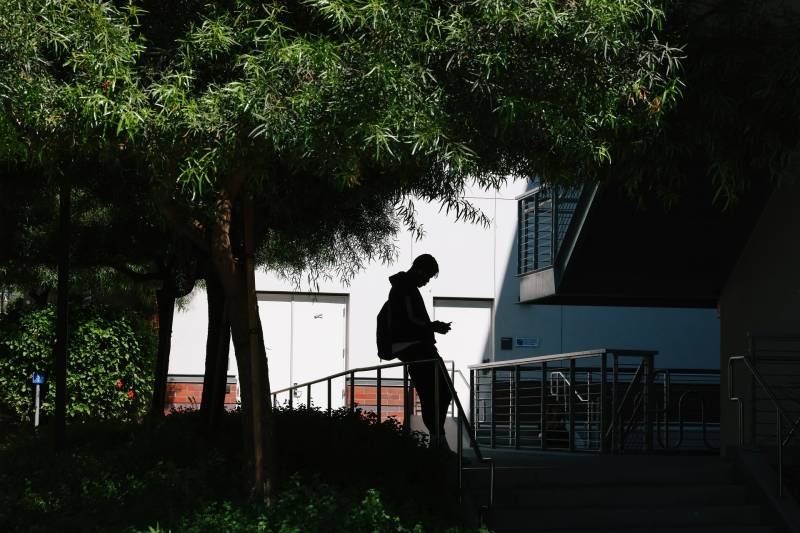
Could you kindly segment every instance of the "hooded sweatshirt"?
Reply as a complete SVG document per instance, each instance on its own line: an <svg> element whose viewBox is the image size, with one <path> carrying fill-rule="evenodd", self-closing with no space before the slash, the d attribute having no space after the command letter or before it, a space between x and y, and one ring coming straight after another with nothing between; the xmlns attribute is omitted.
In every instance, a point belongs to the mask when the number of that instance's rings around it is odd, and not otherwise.
<svg viewBox="0 0 800 533"><path fill-rule="evenodd" d="M389 277L391 288L389 294L389 302L391 317L391 339L393 344L406 343L426 342L435 343L434 333L431 322L421 295L411 275L406 272L400 272Z"/></svg>

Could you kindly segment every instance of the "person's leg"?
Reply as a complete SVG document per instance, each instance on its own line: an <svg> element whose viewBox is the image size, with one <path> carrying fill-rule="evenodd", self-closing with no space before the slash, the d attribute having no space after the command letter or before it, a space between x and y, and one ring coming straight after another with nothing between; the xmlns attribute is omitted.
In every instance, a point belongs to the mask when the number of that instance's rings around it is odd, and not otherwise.
<svg viewBox="0 0 800 533"><path fill-rule="evenodd" d="M420 401L423 422L429 431L432 441L435 434L434 395L433 368L431 363L416 363L409 366L409 374Z"/></svg>
<svg viewBox="0 0 800 533"><path fill-rule="evenodd" d="M440 414L439 418L441 426L442 435L444 435L444 431L443 429L446 418L449 411L449 407L452 400L452 394L447 384L447 380L449 380L449 376L447 372L444 372L442 368L445 365L439 365L439 414Z"/></svg>
<svg viewBox="0 0 800 533"><path fill-rule="evenodd" d="M444 426L450 402L452 397L446 381L447 377L441 370L441 366L433 362L413 364L409 366L409 373L419 396L420 400L423 421L429 432L432 445L441 446L444 441ZM419 346L414 360L439 359L438 351L434 345ZM438 419L437 421L436 378L434 372L438 373ZM438 443L434 442L436 436L437 422L440 436L443 440Z"/></svg>

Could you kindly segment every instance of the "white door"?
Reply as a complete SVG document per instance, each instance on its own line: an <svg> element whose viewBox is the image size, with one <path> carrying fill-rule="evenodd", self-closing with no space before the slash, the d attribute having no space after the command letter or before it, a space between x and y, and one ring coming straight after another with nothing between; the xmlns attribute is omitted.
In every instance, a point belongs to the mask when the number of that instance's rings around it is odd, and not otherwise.
<svg viewBox="0 0 800 533"><path fill-rule="evenodd" d="M492 318L492 300L482 299L456 299L434 298L434 319L446 322L452 322L451 331L444 335L436 335L438 350L448 369L453 369L452 375L456 391L464 410L469 411L469 366L489 360L491 356L492 334L491 322Z"/></svg>
<svg viewBox="0 0 800 533"><path fill-rule="evenodd" d="M271 390L277 391L293 385L309 382L344 370L346 351L346 321L347 297L342 295L325 295L258 293L258 301L269 365ZM327 381L311 387L311 404L327 409ZM331 405L334 409L343 405L344 378L332 381L331 394ZM307 388L294 391L293 405L307 404ZM284 393L277 396L278 403L286 403L290 397Z"/></svg>
<svg viewBox="0 0 800 533"><path fill-rule="evenodd" d="M345 370L346 340L346 296L334 295L294 295L292 315L293 319L292 380L293 384L301 384L328 376ZM327 409L327 382L311 386L311 405ZM333 380L331 387L331 405L334 409L343 406L344 377ZM296 391L295 402L306 404L307 389Z"/></svg>
<svg viewBox="0 0 800 533"><path fill-rule="evenodd" d="M290 386L291 373L292 323L291 318L292 294L272 294L258 293L257 298L260 318L262 326L267 357L270 387L273 392Z"/></svg>

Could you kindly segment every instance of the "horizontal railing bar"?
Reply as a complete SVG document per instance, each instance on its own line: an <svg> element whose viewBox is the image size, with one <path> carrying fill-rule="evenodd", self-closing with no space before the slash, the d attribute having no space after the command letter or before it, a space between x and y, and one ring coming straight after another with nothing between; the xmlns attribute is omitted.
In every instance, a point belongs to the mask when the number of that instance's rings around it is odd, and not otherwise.
<svg viewBox="0 0 800 533"><path fill-rule="evenodd" d="M334 379L355 373L378 370L378 368L385 369L389 368L400 367L411 363L400 362L396 363L391 363L383 365L377 365L346 370L320 379L290 386L280 390L271 392L271 394L279 394L300 388ZM436 361L436 359L426 359L412 362L415 364L418 363L427 363Z"/></svg>
<svg viewBox="0 0 800 533"><path fill-rule="evenodd" d="M656 355L658 351L645 350L615 349L606 348L599 349L531 357L471 365L467 368L475 370L518 366L524 364L536 364L540 362L549 362L559 360L564 360L577 359L600 356L607 354L614 354L620 356L643 356Z"/></svg>

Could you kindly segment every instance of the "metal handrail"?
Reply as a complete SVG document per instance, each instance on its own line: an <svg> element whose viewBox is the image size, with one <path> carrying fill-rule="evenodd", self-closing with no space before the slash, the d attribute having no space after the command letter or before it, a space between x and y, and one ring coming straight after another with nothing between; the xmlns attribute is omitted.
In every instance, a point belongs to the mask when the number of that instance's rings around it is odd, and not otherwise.
<svg viewBox="0 0 800 533"><path fill-rule="evenodd" d="M577 423L587 424L598 415L599 428L596 432L599 436L595 443L601 453L608 452L608 444L617 443L623 421L618 419L631 391L622 390L624 383L622 376L633 372L634 386L641 381L639 374L647 375L644 385L643 404L649 408L650 400L651 372L653 368L653 358L659 352L651 350L600 348L591 350L522 358L470 365L470 399L482 406L486 401L479 396L487 392L481 384L481 376L488 376L488 391L492 405L496 395L505 388L495 390L498 375L508 373L508 401L507 426L509 445L521 446L520 433L524 424L531 423L540 427L539 444L540 449L549 449L546 420L547 414L545 397L548 393L548 379L561 379L557 384L567 387L567 380L574 394L563 393L566 399L565 414L569 423L568 436L566 441L569 451L576 451ZM533 372L541 375L541 396L537 409L522 416L518 405L519 397L518 393L522 372ZM600 388L597 402L574 390L572 386L578 383L575 372L599 373L599 381L591 386ZM645 435L644 449L652 451L652 425L647 407L642 411L642 422ZM494 409L487 428L489 443L493 449L497 443L496 413ZM575 363L585 359L597 359L599 364L579 368ZM630 357L636 359L636 366L628 367L623 359ZM579 404L591 406L587 412L575 408ZM613 441L609 441L607 433L608 428L613 428ZM618 401L621 396L625 392L625 400L621 406ZM610 425L610 418L617 418L616 423ZM550 375L561 370L559 377ZM582 417L588 419L582 422L577 419ZM588 388L589 394L593 396L592 388Z"/></svg>
<svg viewBox="0 0 800 533"><path fill-rule="evenodd" d="M616 412L612 413L613 417L605 434L605 438L608 438L615 430L618 421L624 407L631 392L640 379L643 373L644 361L642 361L637 368L617 407ZM621 437L624 443L625 435L630 424L622 424L621 420L619 425L623 425ZM634 414L636 410L636 405L634 408Z"/></svg>
<svg viewBox="0 0 800 533"><path fill-rule="evenodd" d="M310 405L310 386L327 381L328 413L331 414L331 392L332 380L344 376L349 376L351 381L350 408L352 412L355 408L354 394L355 384L355 373L378 371L377 382L378 399L380 398L381 380L381 372L386 369L400 367L404 367L404 382L406 379L407 369L410 365L430 363L434 363L445 377L445 384L449 390L458 413L457 434L457 453L459 473L459 499L463 489L463 426L466 426L471 447L478 461L487 465L489 470L489 490L488 509L492 509L494 502L495 466L493 459L483 456L474 433L472 426L461 404L452 381L448 375L448 371L441 358L436 358L407 362L402 362L356 368L344 371L315 380L291 386L272 392L274 406L278 394L289 392L289 405L292 405L292 393L295 389L306 388L307 392L307 405ZM435 411L438 420L439 406L439 372L435 371L434 375L435 390L434 395ZM409 421L407 417L404 421L404 427L408 429ZM376 408L380 418L380 400ZM437 441L440 437L437 424ZM407 401L407 397L404 393L404 405Z"/></svg>
<svg viewBox="0 0 800 533"><path fill-rule="evenodd" d="M696 395L699 401L703 441L707 448L712 449L716 448L708 442L707 435L707 428L705 416L705 401L697 390L688 390L683 393L679 399L678 404L679 432L679 437L677 443L673 446L676 448L680 447L683 441L684 435L684 421L682 413L682 408L684 400L690 395ZM667 440L669 440L669 433L667 433Z"/></svg>
<svg viewBox="0 0 800 533"><path fill-rule="evenodd" d="M568 378L560 371L551 371L549 374L550 388L550 392L551 396L558 398L558 385L556 385L554 393L553 381L554 383L554 376L559 376L570 388L573 394L578 398L580 402L584 403L588 403L590 394L589 389L591 384L587 382L587 398L584 399L578 391L572 387L572 384Z"/></svg>
<svg viewBox="0 0 800 533"><path fill-rule="evenodd" d="M784 419L791 424L795 424L778 402L769 386L764 381L760 373L746 356L731 356L728 360L728 383L729 401L737 401L738 411L739 443L740 448L744 446L743 429L743 406L742 399L738 396L734 396L734 362L741 361L750 372L756 383L760 386L775 409L776 413L776 438L777 472L778 493L782 498L783 494L783 448L793 436L789 435L785 442L782 438L782 420Z"/></svg>
<svg viewBox="0 0 800 533"><path fill-rule="evenodd" d="M678 413L679 438L675 444L670 441L670 431L671 423L669 419L672 375L688 374L693 375L710 375L719 377L719 370L713 369L687 369L675 368L673 369L658 369L653 372L653 378L661 373L664 377L664 387L663 408L655 410L656 416L656 438L663 449L680 448L683 442L685 419L683 411L684 400L691 395L696 395L699 401L701 416L700 422L703 436L703 443L709 450L719 450L718 446L711 444L708 439L708 423L705 417L705 401L699 390L691 389L683 392L677 401ZM662 420L663 416L664 426L664 436L662 440L661 427Z"/></svg>
<svg viewBox="0 0 800 533"><path fill-rule="evenodd" d="M503 367L519 366L525 364L538 364L544 362L586 358L595 356L610 355L616 355L621 357L632 356L655 356L659 351L651 350L640 350L622 349L604 348L599 349L529 357L507 360L497 361L489 363L483 363L467 366L471 370L480 370Z"/></svg>
<svg viewBox="0 0 800 533"><path fill-rule="evenodd" d="M462 370L456 369L453 375L458 375L463 383L466 387L469 387L469 382L463 374Z"/></svg>

